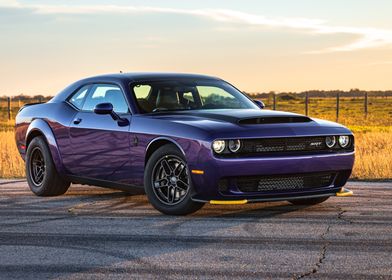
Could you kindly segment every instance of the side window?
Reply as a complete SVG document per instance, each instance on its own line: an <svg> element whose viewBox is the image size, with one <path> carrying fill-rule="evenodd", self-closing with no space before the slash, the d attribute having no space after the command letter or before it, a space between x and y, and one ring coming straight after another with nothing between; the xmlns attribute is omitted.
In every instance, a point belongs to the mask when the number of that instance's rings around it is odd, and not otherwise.
<svg viewBox="0 0 392 280"><path fill-rule="evenodd" d="M81 88L76 92L72 96L68 101L76 107L76 108L81 109L81 108L83 104L84 99L88 91L89 87L90 86L85 86Z"/></svg>
<svg viewBox="0 0 392 280"><path fill-rule="evenodd" d="M88 111L93 111L96 105L102 103L111 103L113 106L113 110L117 113L128 113L129 111L127 103L123 94L121 90L118 86L114 85L106 84L100 84L94 85L83 106L83 110Z"/></svg>

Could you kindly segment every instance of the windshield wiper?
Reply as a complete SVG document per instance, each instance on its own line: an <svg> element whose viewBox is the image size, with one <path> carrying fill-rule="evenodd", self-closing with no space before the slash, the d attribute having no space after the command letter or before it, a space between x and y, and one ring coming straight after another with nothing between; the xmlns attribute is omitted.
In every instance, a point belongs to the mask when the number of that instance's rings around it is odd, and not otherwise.
<svg viewBox="0 0 392 280"><path fill-rule="evenodd" d="M160 107L157 108L153 109L152 113L161 112L167 112L182 111L186 111L191 110L186 108L176 109L172 109Z"/></svg>
<svg viewBox="0 0 392 280"><path fill-rule="evenodd" d="M153 108L152 112L159 112L166 111L170 111L170 109L166 108L159 107L154 109Z"/></svg>

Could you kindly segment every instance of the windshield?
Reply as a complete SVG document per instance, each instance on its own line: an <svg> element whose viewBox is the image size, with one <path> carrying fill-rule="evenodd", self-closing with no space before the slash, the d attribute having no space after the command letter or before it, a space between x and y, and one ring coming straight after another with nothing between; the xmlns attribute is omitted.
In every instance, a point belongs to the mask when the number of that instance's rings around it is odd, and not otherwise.
<svg viewBox="0 0 392 280"><path fill-rule="evenodd" d="M203 81L182 81L158 81L133 84L131 88L136 98L139 108L142 113L147 113L163 111L194 110L229 109L259 109L254 103L242 93L226 82L220 81L211 81L207 80Z"/></svg>

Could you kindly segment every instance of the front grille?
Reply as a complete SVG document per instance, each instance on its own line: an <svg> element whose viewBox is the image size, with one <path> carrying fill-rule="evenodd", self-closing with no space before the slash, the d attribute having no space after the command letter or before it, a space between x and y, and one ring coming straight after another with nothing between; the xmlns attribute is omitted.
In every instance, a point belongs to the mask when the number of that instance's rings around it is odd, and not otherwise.
<svg viewBox="0 0 392 280"><path fill-rule="evenodd" d="M293 137L291 138L276 138L254 139L247 139L243 140L243 144L242 153L261 153L291 151L304 151L323 150L327 148L325 142L325 137Z"/></svg>
<svg viewBox="0 0 392 280"><path fill-rule="evenodd" d="M241 139L241 147L239 151L235 153L227 152L217 156L224 157L255 156L273 154L273 155L284 154L297 154L309 153L342 152L353 151L353 137L350 135L350 145L346 148L341 148L337 143L333 148L328 148L325 143L325 136L313 136L311 137L296 137L274 138Z"/></svg>
<svg viewBox="0 0 392 280"><path fill-rule="evenodd" d="M220 190L223 190L222 186L225 182L228 188L230 183L237 187L240 191L245 193L250 192L265 192L276 191L299 190L314 188L320 188L327 187L333 184L333 182L336 176L336 173L331 173L310 173L290 175L257 176L250 176L232 177L223 179L220 183Z"/></svg>

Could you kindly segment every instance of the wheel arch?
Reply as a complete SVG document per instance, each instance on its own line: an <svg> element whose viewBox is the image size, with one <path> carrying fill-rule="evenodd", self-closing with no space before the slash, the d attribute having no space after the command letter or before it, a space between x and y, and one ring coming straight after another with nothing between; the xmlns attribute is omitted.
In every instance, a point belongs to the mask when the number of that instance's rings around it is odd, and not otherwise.
<svg viewBox="0 0 392 280"><path fill-rule="evenodd" d="M185 153L182 147L174 140L170 138L166 137L157 137L159 138L155 138L149 142L146 148L144 165L145 167L147 163L152 154L158 149L164 145L168 144L172 144L176 146L185 157Z"/></svg>
<svg viewBox="0 0 392 280"><path fill-rule="evenodd" d="M49 124L45 120L41 119L36 119L31 122L26 132L25 142L26 144L26 152L29 145L34 138L38 136L42 136L49 148L56 169L60 174L64 174L64 168L61 157L55 137L53 132Z"/></svg>
<svg viewBox="0 0 392 280"><path fill-rule="evenodd" d="M46 142L46 143L48 142L44 134L41 130L37 129L32 129L28 135L26 137L26 148L28 147L30 143L33 139L34 138L40 136L42 136Z"/></svg>

